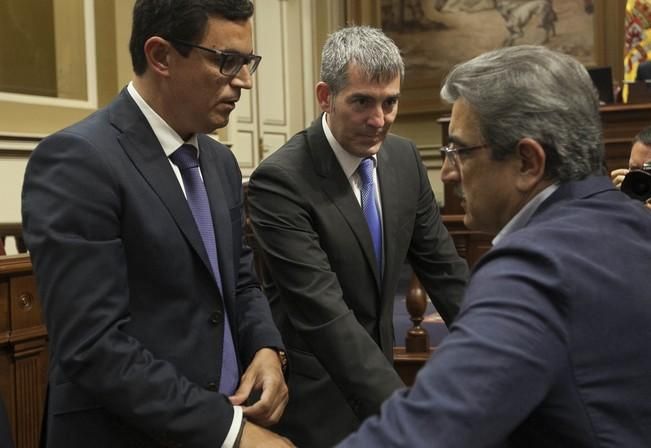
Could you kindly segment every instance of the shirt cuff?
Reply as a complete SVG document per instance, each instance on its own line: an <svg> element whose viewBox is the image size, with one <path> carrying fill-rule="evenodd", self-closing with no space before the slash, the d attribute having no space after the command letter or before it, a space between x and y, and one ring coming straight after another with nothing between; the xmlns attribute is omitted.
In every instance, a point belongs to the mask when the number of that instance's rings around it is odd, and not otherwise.
<svg viewBox="0 0 651 448"><path fill-rule="evenodd" d="M234 448L237 437L241 427L243 414L241 406L233 406L233 418L231 426L227 435L221 447L222 448Z"/></svg>

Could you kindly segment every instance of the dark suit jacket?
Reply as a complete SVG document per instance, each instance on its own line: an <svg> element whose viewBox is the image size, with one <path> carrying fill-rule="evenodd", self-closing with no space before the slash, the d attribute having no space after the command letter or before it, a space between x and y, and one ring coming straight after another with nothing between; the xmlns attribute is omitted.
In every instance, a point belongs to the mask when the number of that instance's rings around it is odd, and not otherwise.
<svg viewBox="0 0 651 448"><path fill-rule="evenodd" d="M265 290L271 301L272 311L288 348L292 374L289 379L290 399L285 415L277 429L286 434L300 446L314 447L331 445L356 428L361 420L378 411L381 403L394 390L404 385L392 366L393 333L392 316L399 274L406 259L410 262L440 314L449 324L457 312L467 273L467 265L460 258L441 220L425 169L413 143L389 134L378 154L378 174L382 204L385 263L383 275L378 272L367 224L349 183L328 142L318 118L311 127L295 136L256 168L249 184L249 211L257 240L261 247L271 280L264 282Z"/></svg>
<svg viewBox="0 0 651 448"><path fill-rule="evenodd" d="M113 103L77 124L43 140L29 160L23 190L23 221L25 237L32 257L50 339L49 406L47 410L47 447L220 446L232 422L232 408L225 396L215 392L219 383L223 327L223 306L202 241L181 188L164 153L146 120L125 90ZM281 347L280 336L271 319L268 304L251 272L251 251L243 242L243 201L240 171L230 150L209 137L200 135L201 168L210 200L215 229L224 298L242 367L246 366L260 347Z"/></svg>
<svg viewBox="0 0 651 448"><path fill-rule="evenodd" d="M5 448L13 448L14 446L12 436L12 430L7 413L5 407L4 402L0 396L0 447Z"/></svg>
<svg viewBox="0 0 651 448"><path fill-rule="evenodd" d="M574 448L613 447L642 448L651 446L651 290L648 286L651 270L651 213L639 202L630 200L614 189L608 177L590 177L585 180L562 184L536 211L526 226L509 234L479 261L473 272L461 310L448 335L419 374L412 390L396 394L383 405L381 417L369 419L355 435L342 442L341 447L389 447L476 448L504 446L528 448L545 447Z"/></svg>

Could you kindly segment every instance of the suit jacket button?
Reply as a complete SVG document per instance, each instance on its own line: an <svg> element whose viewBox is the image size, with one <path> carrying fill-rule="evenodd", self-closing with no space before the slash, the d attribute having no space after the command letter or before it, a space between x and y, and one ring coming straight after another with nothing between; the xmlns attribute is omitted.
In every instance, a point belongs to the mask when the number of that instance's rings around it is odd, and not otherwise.
<svg viewBox="0 0 651 448"><path fill-rule="evenodd" d="M210 320L213 325L218 325L222 323L222 312L220 311L216 311L211 314L211 316Z"/></svg>
<svg viewBox="0 0 651 448"><path fill-rule="evenodd" d="M218 387L217 383L213 382L211 382L207 384L206 389L213 392L217 392L218 391Z"/></svg>

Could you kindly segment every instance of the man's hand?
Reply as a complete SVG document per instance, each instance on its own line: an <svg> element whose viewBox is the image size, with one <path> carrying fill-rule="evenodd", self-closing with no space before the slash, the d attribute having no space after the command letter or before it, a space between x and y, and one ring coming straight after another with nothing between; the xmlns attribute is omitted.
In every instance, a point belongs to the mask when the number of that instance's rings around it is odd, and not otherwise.
<svg viewBox="0 0 651 448"><path fill-rule="evenodd" d="M283 437L261 427L247 421L244 424L242 436L240 441L239 448L256 448L260 447L265 448L290 448L295 446L291 441Z"/></svg>
<svg viewBox="0 0 651 448"><path fill-rule="evenodd" d="M252 390L262 390L260 400L251 406L243 406L243 413L248 419L262 426L269 426L278 422L283 413L288 400L288 389L285 382L278 353L271 348L263 348L258 351L243 375L239 386L234 395L229 398L233 405L242 405L251 394Z"/></svg>
<svg viewBox="0 0 651 448"><path fill-rule="evenodd" d="M623 169L619 169L613 170L610 174L611 180L613 183L615 187L619 189L623 180L625 176L629 171L628 169L622 168Z"/></svg>

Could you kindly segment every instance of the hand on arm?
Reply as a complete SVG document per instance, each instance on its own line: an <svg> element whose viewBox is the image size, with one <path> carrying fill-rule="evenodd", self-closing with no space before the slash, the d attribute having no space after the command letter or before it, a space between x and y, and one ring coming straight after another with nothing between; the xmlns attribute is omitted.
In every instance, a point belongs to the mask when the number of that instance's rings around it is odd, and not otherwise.
<svg viewBox="0 0 651 448"><path fill-rule="evenodd" d="M249 366L243 374L240 385L234 395L229 398L233 405L242 405L248 398L254 390L262 390L260 398L255 404L243 407L244 416L262 426L267 426L277 423L283 413L288 400L288 389L284 379L282 368L279 356L275 350L268 348L261 348L255 355Z"/></svg>

